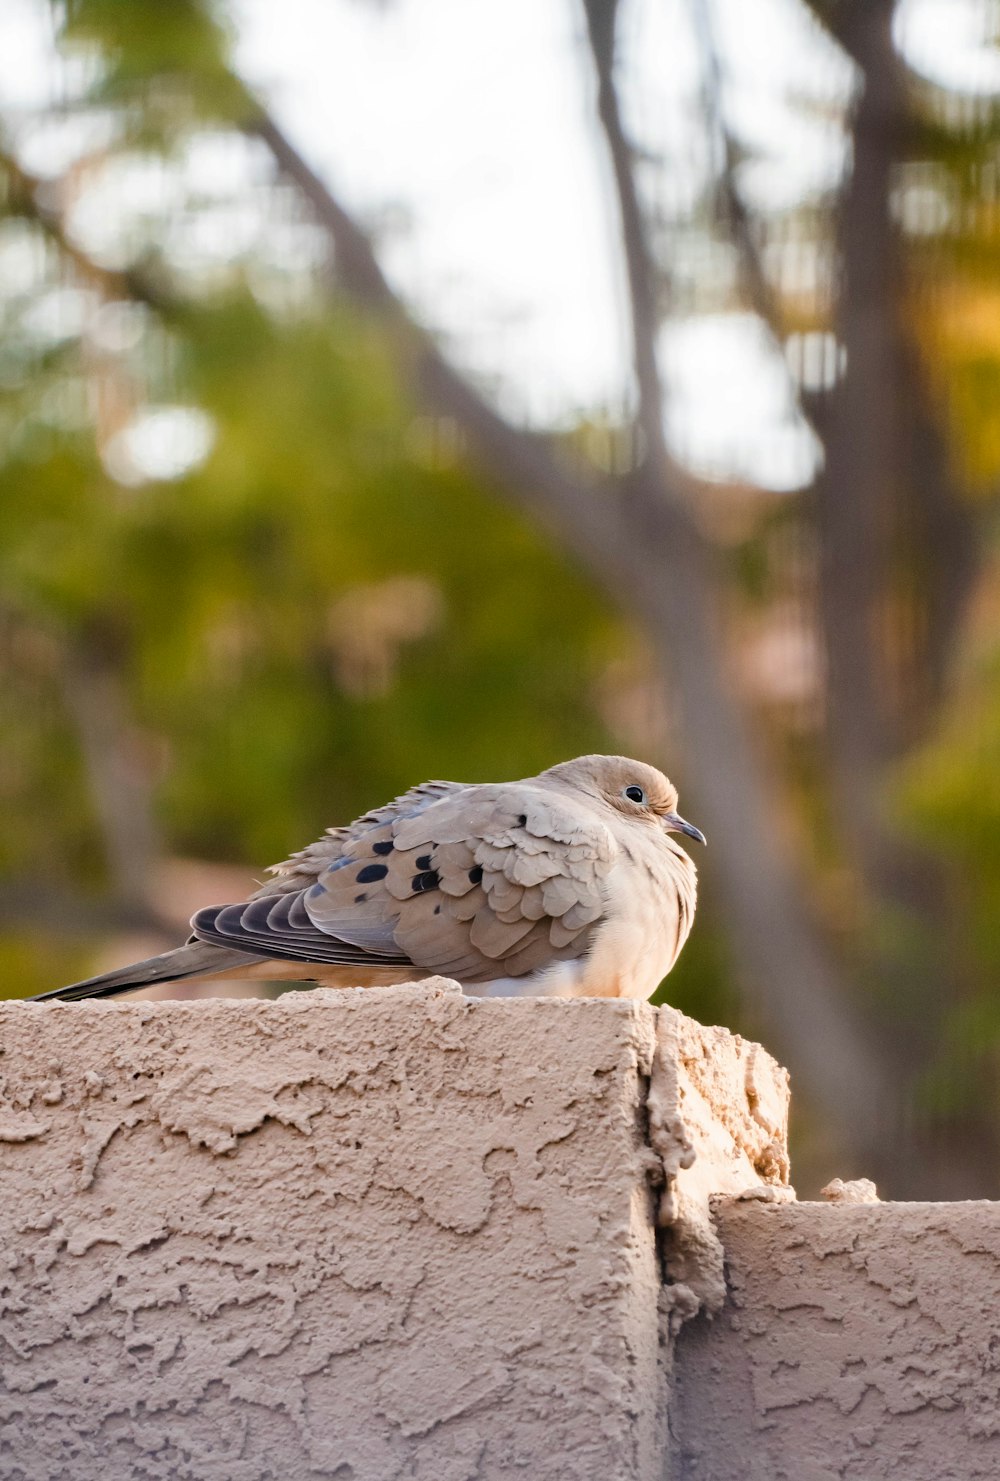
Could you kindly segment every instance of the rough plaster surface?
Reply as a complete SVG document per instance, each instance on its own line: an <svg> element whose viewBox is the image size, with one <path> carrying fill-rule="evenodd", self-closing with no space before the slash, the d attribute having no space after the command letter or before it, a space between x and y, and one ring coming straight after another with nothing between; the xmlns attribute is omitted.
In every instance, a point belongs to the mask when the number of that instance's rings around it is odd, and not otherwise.
<svg viewBox="0 0 1000 1481"><path fill-rule="evenodd" d="M349 1481L469 1481L523 1475L531 1481L662 1481L671 1345L657 1318L663 1273L656 1247L656 1203L667 1207L669 1257L689 1285L681 1314L690 1314L716 1274L701 1272L708 1189L782 1178L785 1073L744 1041L637 1002L468 999L442 981L368 992L316 991L265 1001L0 1004L0 1476L5 1481L292 1481L313 1476Z"/></svg>
<svg viewBox="0 0 1000 1481"><path fill-rule="evenodd" d="M724 1251L709 1206L714 1194L795 1198L789 1186L788 1138L789 1073L758 1045L718 1027L704 1027L667 1006L657 1010L656 1043L649 1097L650 1140L662 1163L665 1175L657 1221L664 1230L663 1253L668 1283L663 1294L664 1314L672 1332L703 1309L710 1313L720 1309L725 1298Z"/></svg>
<svg viewBox="0 0 1000 1481"><path fill-rule="evenodd" d="M744 1205L721 1199L716 1209L727 1261L730 1295L722 1314L689 1323L678 1337L670 1424L673 1437L670 1481L976 1481L1000 1476L1000 1203Z"/></svg>

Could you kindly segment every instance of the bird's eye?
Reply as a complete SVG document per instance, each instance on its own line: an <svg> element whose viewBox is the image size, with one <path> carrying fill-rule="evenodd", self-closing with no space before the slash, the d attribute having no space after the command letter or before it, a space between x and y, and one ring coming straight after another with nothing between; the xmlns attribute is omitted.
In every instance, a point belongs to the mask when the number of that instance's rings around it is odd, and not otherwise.
<svg viewBox="0 0 1000 1481"><path fill-rule="evenodd" d="M647 800L644 790L639 785L629 785L623 789L623 796L634 803L641 804L645 804Z"/></svg>

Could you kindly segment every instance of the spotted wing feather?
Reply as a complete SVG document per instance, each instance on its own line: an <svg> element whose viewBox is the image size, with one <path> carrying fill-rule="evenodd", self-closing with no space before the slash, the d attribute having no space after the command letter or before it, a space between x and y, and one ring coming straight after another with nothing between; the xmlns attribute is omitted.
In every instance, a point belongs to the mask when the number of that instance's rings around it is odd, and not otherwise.
<svg viewBox="0 0 1000 1481"><path fill-rule="evenodd" d="M197 938L295 960L370 966L380 964L447 973L471 983L538 970L554 961L583 954L603 909L605 881L616 851L611 833L597 816L523 783L481 787L431 782L340 830L278 867L278 877L247 903L200 912L193 923Z"/></svg>
<svg viewBox="0 0 1000 1481"><path fill-rule="evenodd" d="M360 939L352 911L376 916L397 946L421 969L453 973L472 983L508 974L515 957L521 971L532 971L562 957L582 954L604 906L604 884L616 851L613 837L600 819L541 790L516 784L467 788L415 813L397 815L390 826L392 849L379 857L379 879L369 877L371 865L349 870L331 869L318 878L324 892L311 891L306 902L312 920L325 931L354 940ZM363 884L369 897L359 903L354 888Z"/></svg>

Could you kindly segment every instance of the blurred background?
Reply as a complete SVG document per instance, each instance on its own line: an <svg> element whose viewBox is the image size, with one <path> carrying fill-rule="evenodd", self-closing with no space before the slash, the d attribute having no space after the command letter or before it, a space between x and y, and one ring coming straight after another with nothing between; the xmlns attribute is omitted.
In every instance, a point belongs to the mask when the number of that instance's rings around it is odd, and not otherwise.
<svg viewBox="0 0 1000 1481"><path fill-rule="evenodd" d="M3 0L0 55L0 993L24 996L178 943L196 905L241 897L264 866L423 778L512 779L587 750L623 750L662 765L680 788L683 812L708 833L698 925L661 998L761 1040L793 1070L795 1180L806 1195L831 1176L873 1175L892 1197L997 1197L1000 1184L1000 4L989 0L487 0Z"/></svg>

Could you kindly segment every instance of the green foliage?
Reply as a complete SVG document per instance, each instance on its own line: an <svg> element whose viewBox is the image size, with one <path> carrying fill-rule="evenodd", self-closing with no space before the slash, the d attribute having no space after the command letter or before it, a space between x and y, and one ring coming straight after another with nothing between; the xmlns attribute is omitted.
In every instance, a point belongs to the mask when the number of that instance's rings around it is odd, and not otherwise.
<svg viewBox="0 0 1000 1481"><path fill-rule="evenodd" d="M122 5L121 0L65 0L60 40L67 52L86 55L95 73L89 92L90 102L118 109L125 130L121 137L132 143L172 148L186 130L210 120L240 121L247 113L247 97L226 68L231 32L223 9L204 0L137 0Z"/></svg>
<svg viewBox="0 0 1000 1481"><path fill-rule="evenodd" d="M284 325L269 319L246 294L191 315L183 331L184 390L213 420L215 444L203 466L182 480L122 490L101 470L89 437L62 438L6 465L9 511L1 542L6 591L21 616L59 641L97 642L121 661L136 714L169 759L160 789L163 818L176 847L214 856L266 860L362 806L432 773L523 774L576 749L609 744L589 702L599 666L623 640L620 629L581 579L533 531L495 504L461 467L431 468L406 451L414 418L395 393L385 360L369 330L339 310ZM38 754L54 746L55 730L44 724ZM25 821L8 812L6 828L21 833ZM45 830L60 831L61 806Z"/></svg>

